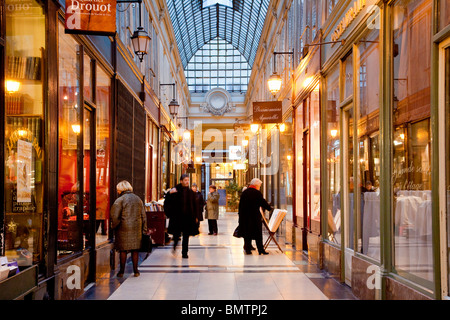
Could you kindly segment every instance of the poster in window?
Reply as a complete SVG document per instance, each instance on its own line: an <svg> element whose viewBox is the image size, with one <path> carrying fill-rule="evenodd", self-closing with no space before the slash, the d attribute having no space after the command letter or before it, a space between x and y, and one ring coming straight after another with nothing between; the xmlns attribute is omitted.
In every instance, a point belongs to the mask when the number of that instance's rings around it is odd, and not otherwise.
<svg viewBox="0 0 450 320"><path fill-rule="evenodd" d="M65 32L68 33L83 34L106 35L114 35L116 31L116 0L66 0L65 25Z"/></svg>
<svg viewBox="0 0 450 320"><path fill-rule="evenodd" d="M18 140L17 145L17 202L31 202L31 179L32 157L32 143L21 140Z"/></svg>

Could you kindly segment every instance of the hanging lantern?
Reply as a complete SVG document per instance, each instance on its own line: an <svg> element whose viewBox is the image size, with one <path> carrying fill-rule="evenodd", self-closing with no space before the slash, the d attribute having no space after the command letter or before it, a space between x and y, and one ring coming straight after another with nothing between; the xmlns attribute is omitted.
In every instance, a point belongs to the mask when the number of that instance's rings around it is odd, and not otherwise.
<svg viewBox="0 0 450 320"><path fill-rule="evenodd" d="M148 35L148 34L144 29L144 28L140 26L134 32L132 37L131 38L132 43L135 54L139 57L140 62L144 61L143 60L144 55L148 54L148 49L149 43L151 39Z"/></svg>

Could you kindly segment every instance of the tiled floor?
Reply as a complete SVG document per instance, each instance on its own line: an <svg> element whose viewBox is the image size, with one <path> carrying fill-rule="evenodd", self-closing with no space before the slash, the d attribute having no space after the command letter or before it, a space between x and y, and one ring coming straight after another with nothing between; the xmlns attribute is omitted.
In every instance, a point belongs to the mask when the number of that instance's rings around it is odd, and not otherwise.
<svg viewBox="0 0 450 320"><path fill-rule="evenodd" d="M274 244L268 247L269 255L259 256L256 251L251 255L244 255L243 250L243 240L232 237L232 233L237 223L237 213L221 213L219 221L219 234L215 236L207 234L207 221L201 222L201 235L190 238L189 259L181 259L181 247L173 256L171 245L155 248L149 257L140 263L141 277L134 278L129 265L124 279L118 279L114 275L102 277L80 299L141 300L300 300L355 299L349 288L328 277L314 265L308 263L307 256L286 246L282 254Z"/></svg>

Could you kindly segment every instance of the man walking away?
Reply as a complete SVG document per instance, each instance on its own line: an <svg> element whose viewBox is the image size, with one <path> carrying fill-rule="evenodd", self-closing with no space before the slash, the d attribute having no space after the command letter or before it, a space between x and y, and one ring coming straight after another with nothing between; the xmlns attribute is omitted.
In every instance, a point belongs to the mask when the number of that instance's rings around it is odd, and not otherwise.
<svg viewBox="0 0 450 320"><path fill-rule="evenodd" d="M182 258L188 258L188 253L189 237L199 234L197 212L196 194L189 188L189 175L183 174L180 178L180 184L170 190L166 195L164 207L166 214L169 218L169 222L168 233L173 235L174 244L173 250L174 254L182 233L183 236L182 245Z"/></svg>

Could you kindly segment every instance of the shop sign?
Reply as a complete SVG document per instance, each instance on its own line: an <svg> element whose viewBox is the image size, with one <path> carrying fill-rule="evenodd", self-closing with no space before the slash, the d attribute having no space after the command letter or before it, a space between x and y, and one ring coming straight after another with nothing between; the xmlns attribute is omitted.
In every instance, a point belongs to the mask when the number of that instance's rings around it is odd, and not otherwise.
<svg viewBox="0 0 450 320"><path fill-rule="evenodd" d="M365 6L366 4L366 0L356 0L353 5L346 13L344 17L338 25L334 32L331 36L331 41L338 41L339 39L348 27L354 20L361 11Z"/></svg>
<svg viewBox="0 0 450 320"><path fill-rule="evenodd" d="M66 0L65 25L65 33L80 34L114 35L116 31L116 0Z"/></svg>
<svg viewBox="0 0 450 320"><path fill-rule="evenodd" d="M282 122L282 101L270 101L268 102L253 102L253 123L257 124L280 123Z"/></svg>

